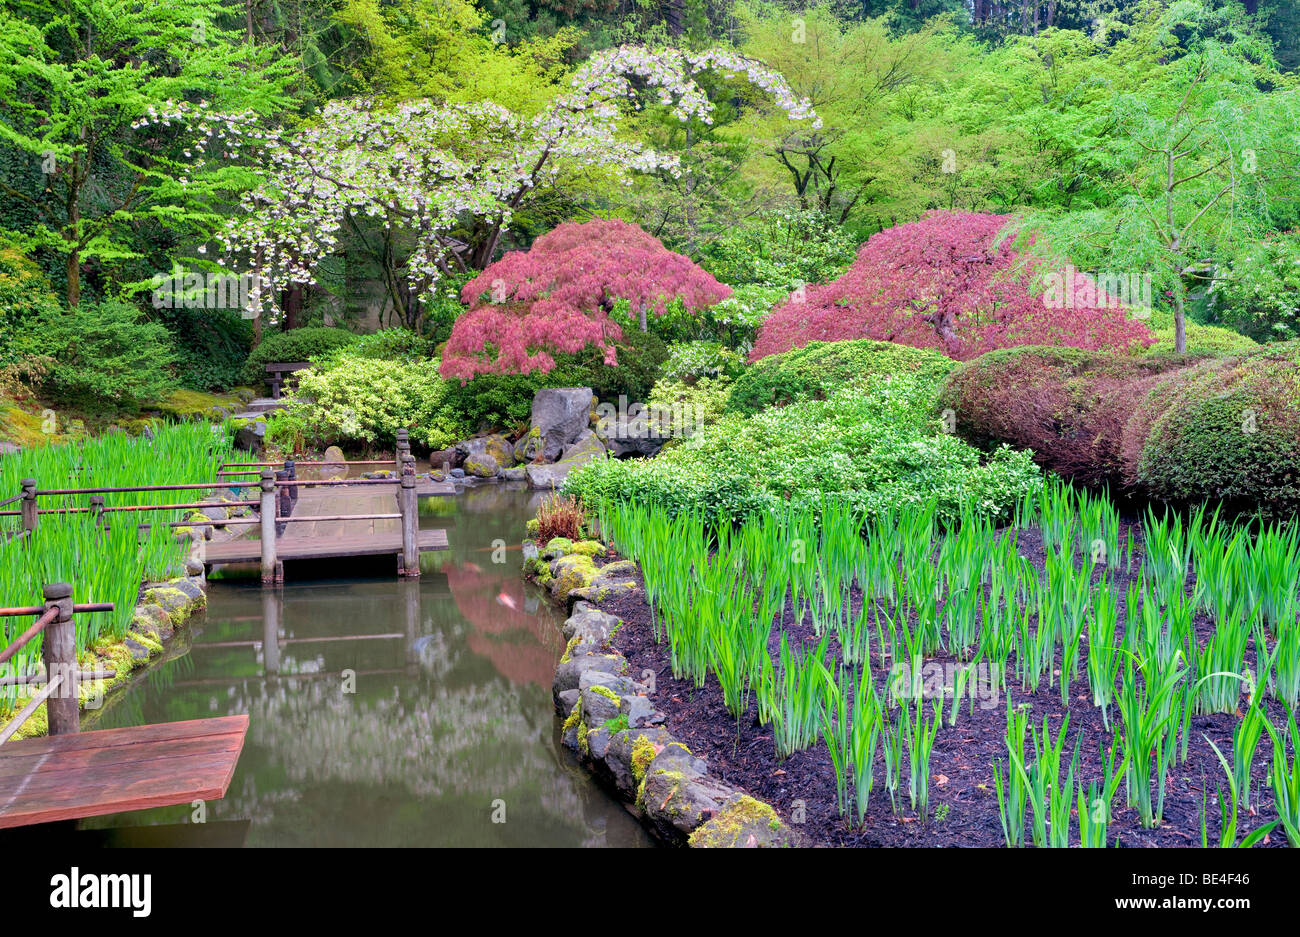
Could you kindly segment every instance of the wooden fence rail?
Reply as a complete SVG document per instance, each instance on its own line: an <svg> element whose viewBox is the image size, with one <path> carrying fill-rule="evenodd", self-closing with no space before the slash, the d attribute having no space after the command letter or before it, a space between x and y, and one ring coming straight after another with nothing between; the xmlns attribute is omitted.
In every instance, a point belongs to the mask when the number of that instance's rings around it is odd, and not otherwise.
<svg viewBox="0 0 1300 937"><path fill-rule="evenodd" d="M113 611L113 603L73 604L72 587L69 583L51 583L43 587L44 606L0 608L0 617L40 616L32 626L0 652L0 664L6 663L23 647L39 634L43 634L42 656L45 667L45 685L0 732L0 745L8 740L26 721L43 701L47 704L48 735L69 734L79 732L79 711L78 684L81 679L115 676L115 672L84 674L78 670L74 614ZM39 683L39 677L22 675L22 679L12 678L7 683Z"/></svg>
<svg viewBox="0 0 1300 937"><path fill-rule="evenodd" d="M222 469L229 465L253 466L257 469L244 472L217 472L221 475L257 475L257 499L229 501L107 506L103 495L124 492L154 492L203 490L223 487L246 488L252 484L204 483L91 488L39 489L36 479L23 479L21 493L0 505L21 501L20 510L0 511L0 517L21 516L21 532L15 534L31 543L41 516L90 514L107 529L110 514L161 511L203 510L215 506L257 508L257 518L228 518L167 522L166 527L197 527L202 528L260 526L259 549L263 582L283 581L283 566L277 551L277 537L288 523L336 521L401 520L400 576L418 578L420 543L415 467L407 430L398 429L395 457L393 461L366 460L355 462L294 462L223 463ZM397 487L398 511L366 514L311 515L297 518L290 516L300 488L340 485L391 485ZM295 476L298 465L332 465L393 464L397 472L390 478L301 480ZM39 497L62 497L89 494L88 506L39 508ZM137 537L153 525L137 524Z"/></svg>

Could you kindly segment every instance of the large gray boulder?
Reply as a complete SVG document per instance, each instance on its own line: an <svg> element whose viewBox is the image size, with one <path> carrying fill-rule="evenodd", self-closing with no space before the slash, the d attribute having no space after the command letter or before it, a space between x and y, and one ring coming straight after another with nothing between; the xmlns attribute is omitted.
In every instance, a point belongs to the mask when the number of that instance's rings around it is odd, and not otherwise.
<svg viewBox="0 0 1300 937"><path fill-rule="evenodd" d="M565 449L575 443L588 428L593 400L593 394L591 388L544 388L536 392L532 405L530 425L542 438L542 455L548 461L558 460Z"/></svg>

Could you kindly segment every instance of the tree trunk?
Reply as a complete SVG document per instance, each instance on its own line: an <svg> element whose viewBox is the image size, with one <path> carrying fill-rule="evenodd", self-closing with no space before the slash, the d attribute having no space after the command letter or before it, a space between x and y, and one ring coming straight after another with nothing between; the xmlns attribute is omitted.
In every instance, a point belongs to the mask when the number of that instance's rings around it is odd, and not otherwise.
<svg viewBox="0 0 1300 937"><path fill-rule="evenodd" d="M76 308L79 304L80 290L80 279L79 272L80 260L80 251L74 247L67 257L66 264L66 295L67 303L70 309Z"/></svg>
<svg viewBox="0 0 1300 937"><path fill-rule="evenodd" d="M1175 291L1175 307L1174 311L1175 325L1175 349L1177 354L1184 354L1186 349L1185 309L1183 299L1180 292Z"/></svg>
<svg viewBox="0 0 1300 937"><path fill-rule="evenodd" d="M303 289L302 284L292 284L282 292L281 305L285 314L284 331L292 330L298 326L298 318L302 309Z"/></svg>

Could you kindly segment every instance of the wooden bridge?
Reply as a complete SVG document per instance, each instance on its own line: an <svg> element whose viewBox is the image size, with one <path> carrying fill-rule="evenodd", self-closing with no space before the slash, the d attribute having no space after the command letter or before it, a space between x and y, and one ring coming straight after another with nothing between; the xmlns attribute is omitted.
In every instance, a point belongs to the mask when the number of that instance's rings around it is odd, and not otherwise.
<svg viewBox="0 0 1300 937"><path fill-rule="evenodd" d="M0 685L41 687L0 732L0 829L222 798L228 789L249 727L246 715L85 732L79 732L79 682L112 678L115 672L84 673L77 664L74 614L113 611L112 603L74 605L69 583L46 585L44 606L0 608L0 617L35 616L36 622L0 652L0 666L6 665L27 643L42 634L43 673L0 675ZM205 565L260 561L263 582L283 581L283 561L391 554L397 556L399 575L418 578L420 552L448 548L445 530L419 530L418 496L454 494L452 484L416 479L406 431L399 431L396 458L389 463L395 471L385 478L298 480L293 463L241 463L242 471L217 473L224 477L257 475L258 498L232 502L108 506L103 496L115 492L209 491L232 482L120 488L39 489L34 479L23 480L21 495L0 503L0 508L21 500L21 508L0 513L22 517L22 525L9 542L8 548L38 549L36 533L42 515L90 514L105 527L118 512L181 511L233 505L257 508L258 517L169 522L169 527L258 527L260 537L202 544ZM397 510L354 514L332 514L328 502L344 491L354 495L372 485L376 494L396 489ZM49 736L9 741L43 703L46 707ZM41 509L37 500L44 495L65 499L60 507ZM68 505L66 497L90 495L87 506ZM356 521L369 528L356 532Z"/></svg>
<svg viewBox="0 0 1300 937"><path fill-rule="evenodd" d="M77 662L74 614L113 611L112 603L74 605L69 583L54 583L44 587L45 605L0 609L0 617L36 616L36 622L0 653L0 664L7 664L25 644L42 634L44 673L4 676L0 684L42 686L0 733L0 829L115 813L128 810L220 799L228 789L248 728L247 715L79 733L79 682L116 676L114 672L81 673ZM49 737L8 742L43 702L46 707Z"/></svg>

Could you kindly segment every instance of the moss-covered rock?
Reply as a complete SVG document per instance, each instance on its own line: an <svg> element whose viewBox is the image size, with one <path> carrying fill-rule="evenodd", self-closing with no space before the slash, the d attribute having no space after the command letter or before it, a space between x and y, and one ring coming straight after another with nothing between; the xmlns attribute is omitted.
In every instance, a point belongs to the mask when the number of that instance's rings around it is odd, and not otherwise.
<svg viewBox="0 0 1300 937"><path fill-rule="evenodd" d="M590 557L578 554L561 557L551 563L550 571L553 578L548 587L551 594L557 601L566 601L570 593L577 589L581 589L589 585L599 572Z"/></svg>
<svg viewBox="0 0 1300 937"><path fill-rule="evenodd" d="M769 848L795 845L794 836L772 807L746 794L742 794L731 799L712 817L692 832L687 841L692 848Z"/></svg>

